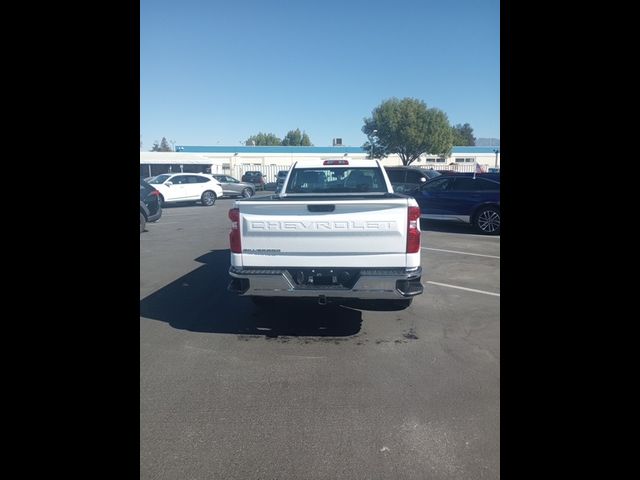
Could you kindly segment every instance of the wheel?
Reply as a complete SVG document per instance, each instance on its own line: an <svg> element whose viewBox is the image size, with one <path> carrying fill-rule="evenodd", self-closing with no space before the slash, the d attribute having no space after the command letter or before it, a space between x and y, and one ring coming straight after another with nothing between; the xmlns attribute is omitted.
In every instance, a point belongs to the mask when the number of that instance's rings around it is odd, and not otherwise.
<svg viewBox="0 0 640 480"><path fill-rule="evenodd" d="M201 197L201 201L204 206L212 206L214 205L216 200L216 196L214 192L210 191L205 191L202 195Z"/></svg>
<svg viewBox="0 0 640 480"><path fill-rule="evenodd" d="M500 234L500 210L495 207L484 207L476 213L474 220L474 227L481 233L495 235Z"/></svg>
<svg viewBox="0 0 640 480"><path fill-rule="evenodd" d="M144 232L145 231L146 223L146 219L143 213L140 213L140 233Z"/></svg>
<svg viewBox="0 0 640 480"><path fill-rule="evenodd" d="M166 205L164 197L160 194L159 197L159 202L161 207L165 207Z"/></svg>
<svg viewBox="0 0 640 480"><path fill-rule="evenodd" d="M249 188L244 188L242 192L242 197L247 198L251 197L253 194L252 190Z"/></svg>

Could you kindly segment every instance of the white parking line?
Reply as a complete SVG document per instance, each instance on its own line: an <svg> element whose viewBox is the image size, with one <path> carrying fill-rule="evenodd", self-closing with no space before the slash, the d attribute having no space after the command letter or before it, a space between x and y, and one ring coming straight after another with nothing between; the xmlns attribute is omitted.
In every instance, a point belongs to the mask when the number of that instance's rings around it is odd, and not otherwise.
<svg viewBox="0 0 640 480"><path fill-rule="evenodd" d="M500 297L500 294L498 293L489 292L475 289L447 284L437 282L429 281L425 282L427 283L442 286L474 292Z"/></svg>
<svg viewBox="0 0 640 480"><path fill-rule="evenodd" d="M454 251L449 250L432 248L426 247L422 247L422 249L427 250L437 251L451 253L455 253L460 254L477 256L484 257L500 259L500 257L498 256L482 254L472 253L468 252Z"/></svg>

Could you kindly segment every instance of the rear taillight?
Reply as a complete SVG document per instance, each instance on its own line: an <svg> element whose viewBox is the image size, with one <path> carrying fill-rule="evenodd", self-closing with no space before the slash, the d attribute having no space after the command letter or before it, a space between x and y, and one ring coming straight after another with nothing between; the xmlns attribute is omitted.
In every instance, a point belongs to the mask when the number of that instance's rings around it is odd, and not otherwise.
<svg viewBox="0 0 640 480"><path fill-rule="evenodd" d="M160 194L161 193L157 190L153 190L155 191L151 191L148 195L151 196L159 196Z"/></svg>
<svg viewBox="0 0 640 480"><path fill-rule="evenodd" d="M230 249L232 253L241 253L241 241L239 223L239 208L233 208L228 211L228 216L232 223L231 230L229 235L230 243Z"/></svg>
<svg viewBox="0 0 640 480"><path fill-rule="evenodd" d="M421 233L419 228L420 214L420 207L410 206L408 208L407 239L407 244L406 253L416 253L420 251L421 241Z"/></svg>

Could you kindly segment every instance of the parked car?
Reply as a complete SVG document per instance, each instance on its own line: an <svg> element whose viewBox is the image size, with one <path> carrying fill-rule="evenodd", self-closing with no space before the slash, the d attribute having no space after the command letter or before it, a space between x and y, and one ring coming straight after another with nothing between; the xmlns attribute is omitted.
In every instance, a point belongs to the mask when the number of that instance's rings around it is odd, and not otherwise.
<svg viewBox="0 0 640 480"><path fill-rule="evenodd" d="M235 178L224 174L211 174L211 177L218 181L223 191L223 195L226 196L236 197L241 196L245 198L249 198L255 194L255 187L253 183L241 182Z"/></svg>
<svg viewBox="0 0 640 480"><path fill-rule="evenodd" d="M160 192L160 201L163 206L168 203L189 201L194 202L199 201L205 206L214 206L216 199L223 196L223 190L219 183L211 175L191 173L168 173L159 175L149 181L150 184Z"/></svg>
<svg viewBox="0 0 640 480"><path fill-rule="evenodd" d="M397 167L385 167L385 170L393 187L395 193L412 194L410 193L418 189L427 182L427 181L440 175L440 173L435 170L430 170L407 166L399 166Z"/></svg>
<svg viewBox="0 0 640 480"><path fill-rule="evenodd" d="M280 191L289 172L288 170L283 170L278 172L276 178L277 178L276 183L276 194Z"/></svg>
<svg viewBox="0 0 640 480"><path fill-rule="evenodd" d="M443 220L467 223L473 225L481 234L500 234L500 178L494 174L494 178L489 178L492 174L476 175L475 179L472 175L457 174L459 175L442 175L428 181L417 191L413 195L421 209L421 218L437 220Z"/></svg>
<svg viewBox="0 0 640 480"><path fill-rule="evenodd" d="M242 177L240 181L250 183L254 185L255 190L265 190L265 183L263 175L260 171L247 171Z"/></svg>
<svg viewBox="0 0 640 480"><path fill-rule="evenodd" d="M160 194L158 190L143 180L141 178L140 183L140 233L144 232L147 224L145 223L158 221L162 214L162 209L160 199Z"/></svg>

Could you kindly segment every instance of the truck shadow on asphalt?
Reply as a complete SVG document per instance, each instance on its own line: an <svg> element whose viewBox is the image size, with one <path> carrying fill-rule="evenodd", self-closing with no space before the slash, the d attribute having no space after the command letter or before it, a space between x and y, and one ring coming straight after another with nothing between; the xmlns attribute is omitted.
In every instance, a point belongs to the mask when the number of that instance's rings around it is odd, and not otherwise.
<svg viewBox="0 0 640 480"><path fill-rule="evenodd" d="M229 263L229 250L215 250L195 259L203 265L148 296L140 301L140 316L169 323L174 328L197 332L249 335L264 335L268 337L287 336L323 336L330 337L351 336L359 333L362 325L362 314L358 309L386 310L372 302L352 302L351 306L332 304L322 306L311 300L296 299L275 301L268 305L258 307L248 298L238 296L227 291L227 286L230 280L228 273Z"/></svg>

